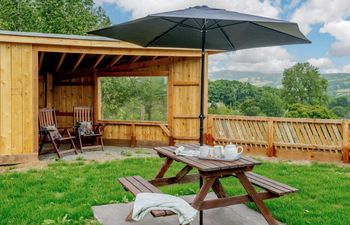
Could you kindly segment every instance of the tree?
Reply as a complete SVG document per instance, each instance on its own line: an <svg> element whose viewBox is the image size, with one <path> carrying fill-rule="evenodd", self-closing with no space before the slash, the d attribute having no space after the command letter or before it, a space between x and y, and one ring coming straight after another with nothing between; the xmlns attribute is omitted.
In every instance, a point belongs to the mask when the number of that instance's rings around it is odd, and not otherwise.
<svg viewBox="0 0 350 225"><path fill-rule="evenodd" d="M328 119L337 118L337 116L329 109L324 106L316 105L306 105L298 103L296 104L289 105L287 113L285 115L286 117L299 118L313 118Z"/></svg>
<svg viewBox="0 0 350 225"><path fill-rule="evenodd" d="M208 107L208 112L209 114L224 115L240 115L239 111L228 107L224 104L220 102L218 103L211 103L209 109Z"/></svg>
<svg viewBox="0 0 350 225"><path fill-rule="evenodd" d="M338 116L342 118L344 118L348 117L348 113L350 109L350 103L348 97L342 96L340 97L336 97L331 99L329 106L334 113Z"/></svg>
<svg viewBox="0 0 350 225"><path fill-rule="evenodd" d="M53 33L72 34L84 34L88 31L110 25L110 20L101 6L96 7L93 0L10 0L1 0L0 15L0 29L5 30L39 32Z"/></svg>
<svg viewBox="0 0 350 225"><path fill-rule="evenodd" d="M340 106L336 106L331 109L333 113L337 115L338 117L345 118L348 116L348 108Z"/></svg>
<svg viewBox="0 0 350 225"><path fill-rule="evenodd" d="M247 99L241 104L240 109L240 111L244 113L244 115L253 116L257 116L261 114L261 109L259 107L257 102L253 99Z"/></svg>
<svg viewBox="0 0 350 225"><path fill-rule="evenodd" d="M297 103L313 105L326 105L328 101L327 88L328 84L327 80L321 77L319 72L317 68L308 63L299 63L284 71L283 76L282 85L283 83L282 96L287 104L295 104Z"/></svg>
<svg viewBox="0 0 350 225"><path fill-rule="evenodd" d="M223 102L226 106L234 108L239 106L245 99L249 98L253 99L257 99L258 95L258 88L248 83L243 83L238 81L221 80L209 81L209 103L216 103Z"/></svg>
<svg viewBox="0 0 350 225"><path fill-rule="evenodd" d="M263 92L263 93L259 103L259 107L263 113L267 116L273 116L278 117L282 116L284 112L283 105L284 105L282 100L278 95L268 92Z"/></svg>

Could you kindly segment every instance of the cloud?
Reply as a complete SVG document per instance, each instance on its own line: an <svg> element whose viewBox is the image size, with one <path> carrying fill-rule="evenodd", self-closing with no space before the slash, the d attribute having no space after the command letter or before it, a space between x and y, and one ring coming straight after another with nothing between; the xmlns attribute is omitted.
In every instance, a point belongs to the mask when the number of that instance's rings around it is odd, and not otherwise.
<svg viewBox="0 0 350 225"><path fill-rule="evenodd" d="M349 19L350 15L350 0L335 0L331 1L327 0L311 0L306 2L296 9L292 17L292 21L297 22L303 32L308 33L312 30L312 25L320 25L319 33L327 33L334 37L336 40L331 46L329 53L334 56L344 56L350 54L350 23Z"/></svg>
<svg viewBox="0 0 350 225"><path fill-rule="evenodd" d="M250 71L248 72L259 71L265 73L281 73L285 69L293 66L296 62L293 56L285 49L281 47L269 47L265 48L240 50L239 51L220 54L210 56L209 61L209 70L212 72L220 70Z"/></svg>
<svg viewBox="0 0 350 225"><path fill-rule="evenodd" d="M333 61L329 58L325 57L320 57L322 58L311 58L307 60L308 62L319 69L321 73L350 73L350 64L348 65L343 66L335 65Z"/></svg>
<svg viewBox="0 0 350 225"><path fill-rule="evenodd" d="M311 58L307 61L314 66L319 68L322 71L330 69L332 69L333 65L333 62L328 58Z"/></svg>
<svg viewBox="0 0 350 225"><path fill-rule="evenodd" d="M263 1L257 0L247 0L243 1L235 0L190 0L192 1L176 0L167 1L161 0L140 0L136 1L130 0L93 0L98 4L107 3L116 4L120 8L125 11L131 12L133 18L137 18L145 16L149 14L180 9L198 5L206 5L210 7L219 8L253 14L274 18L278 18L281 10L275 0L267 0Z"/></svg>
<svg viewBox="0 0 350 225"><path fill-rule="evenodd" d="M332 22L325 24L320 30L321 33L328 33L335 37L336 41L331 45L330 54L334 55L335 56L344 56L349 54L350 52L350 21L341 20L343 21Z"/></svg>
<svg viewBox="0 0 350 225"><path fill-rule="evenodd" d="M315 24L326 24L330 22L345 20L350 14L350 1L346 0L332 0L334 1L326 0L309 0L304 3L298 8L295 11L292 16L291 20L296 22L299 24L300 28L303 32L308 33L311 31L311 26Z"/></svg>

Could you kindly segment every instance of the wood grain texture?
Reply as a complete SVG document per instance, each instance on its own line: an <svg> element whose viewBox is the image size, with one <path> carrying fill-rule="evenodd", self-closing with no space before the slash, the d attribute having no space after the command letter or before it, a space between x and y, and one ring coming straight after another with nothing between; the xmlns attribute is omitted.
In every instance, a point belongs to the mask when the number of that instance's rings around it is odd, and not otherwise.
<svg viewBox="0 0 350 225"><path fill-rule="evenodd" d="M33 68L33 57L32 46L27 44L0 44L0 108L1 112L0 119L0 155L17 155L21 154L32 153L36 151L36 141L37 135L34 134L36 126L34 124L37 120L33 120L35 99Z"/></svg>
<svg viewBox="0 0 350 225"><path fill-rule="evenodd" d="M11 76L11 44L0 44L0 79L1 83L0 94L0 111L1 109L0 118L0 155L11 155L11 142L12 144L11 125L12 120L11 117L11 108L12 103L11 98L11 89L12 85Z"/></svg>

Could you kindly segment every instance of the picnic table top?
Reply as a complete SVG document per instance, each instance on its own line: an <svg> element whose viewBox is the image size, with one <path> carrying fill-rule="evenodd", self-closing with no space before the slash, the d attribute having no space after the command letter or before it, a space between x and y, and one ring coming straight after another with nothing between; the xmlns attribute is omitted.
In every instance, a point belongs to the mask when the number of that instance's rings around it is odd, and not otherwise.
<svg viewBox="0 0 350 225"><path fill-rule="evenodd" d="M177 146L173 146L155 147L154 150L158 152L159 155L170 158L176 161L184 163L203 172L210 172L219 171L234 170L251 168L262 163L258 161L245 156L241 156L240 160L232 161L224 161L210 160L200 159L196 157L182 156L177 155L174 153L175 149L179 146L183 146L186 148L193 150L199 150L199 144L178 144Z"/></svg>

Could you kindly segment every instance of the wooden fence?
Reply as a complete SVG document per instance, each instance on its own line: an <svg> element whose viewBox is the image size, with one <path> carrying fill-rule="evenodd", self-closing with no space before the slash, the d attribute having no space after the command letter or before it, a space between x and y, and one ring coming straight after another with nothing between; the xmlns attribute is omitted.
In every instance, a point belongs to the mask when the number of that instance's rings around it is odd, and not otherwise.
<svg viewBox="0 0 350 225"><path fill-rule="evenodd" d="M278 157L288 159L310 160L331 161L341 161L349 163L349 120L309 119L304 119L265 117L233 116L209 115L207 120L208 126L207 140L208 144L223 144L232 143L244 146L247 153Z"/></svg>

